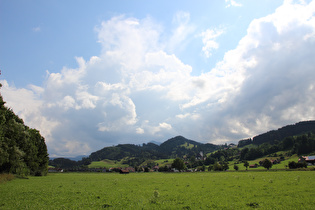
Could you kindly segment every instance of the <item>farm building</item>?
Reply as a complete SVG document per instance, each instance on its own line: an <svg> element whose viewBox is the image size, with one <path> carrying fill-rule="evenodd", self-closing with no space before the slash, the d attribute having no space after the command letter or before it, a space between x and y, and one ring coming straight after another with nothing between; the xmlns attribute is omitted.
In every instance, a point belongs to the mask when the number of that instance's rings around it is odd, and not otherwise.
<svg viewBox="0 0 315 210"><path fill-rule="evenodd" d="M59 168L55 168L49 167L48 170L49 173L52 173L63 172L63 169Z"/></svg>
<svg viewBox="0 0 315 210"><path fill-rule="evenodd" d="M130 172L135 172L135 168L131 167L126 167L125 170L128 170Z"/></svg>
<svg viewBox="0 0 315 210"><path fill-rule="evenodd" d="M304 162L304 161L309 165L315 165L315 156L303 156L297 161L300 162Z"/></svg>

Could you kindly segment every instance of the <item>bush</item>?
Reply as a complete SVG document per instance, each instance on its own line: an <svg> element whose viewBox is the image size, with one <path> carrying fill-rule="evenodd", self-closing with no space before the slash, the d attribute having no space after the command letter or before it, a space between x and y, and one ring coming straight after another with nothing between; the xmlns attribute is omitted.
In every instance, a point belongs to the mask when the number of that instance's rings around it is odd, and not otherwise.
<svg viewBox="0 0 315 210"><path fill-rule="evenodd" d="M268 170L272 167L272 164L270 160L269 159L265 159L262 163L262 166Z"/></svg>
<svg viewBox="0 0 315 210"><path fill-rule="evenodd" d="M218 164L220 163L215 163L213 166L213 170L216 171L223 171L223 169L222 165Z"/></svg>
<svg viewBox="0 0 315 210"><path fill-rule="evenodd" d="M293 161L291 163L290 161L288 165L290 169L303 168L307 168L307 163L305 162L300 163L300 162L297 163Z"/></svg>
<svg viewBox="0 0 315 210"><path fill-rule="evenodd" d="M204 164L203 166L199 166L197 167L197 171L205 171L206 168Z"/></svg>
<svg viewBox="0 0 315 210"><path fill-rule="evenodd" d="M173 162L171 166L171 167L176 169L179 170L184 170L186 167L186 165L185 165L183 160L179 158L176 158Z"/></svg>
<svg viewBox="0 0 315 210"><path fill-rule="evenodd" d="M34 175L37 176L42 176L42 172L38 171L37 172L36 171Z"/></svg>

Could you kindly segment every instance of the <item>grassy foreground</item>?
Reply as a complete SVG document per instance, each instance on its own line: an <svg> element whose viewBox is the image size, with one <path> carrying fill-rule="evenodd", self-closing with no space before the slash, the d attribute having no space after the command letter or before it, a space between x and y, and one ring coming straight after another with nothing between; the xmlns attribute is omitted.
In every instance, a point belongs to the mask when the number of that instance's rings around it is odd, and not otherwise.
<svg viewBox="0 0 315 210"><path fill-rule="evenodd" d="M212 172L190 173L134 173L125 175L114 173L70 173L50 174L45 177L29 177L29 179L16 179L0 184L0 209L100 209L104 208L115 209L248 209L252 208L269 209L314 209L315 203L315 171L269 171L261 172L249 171L247 172Z"/></svg>

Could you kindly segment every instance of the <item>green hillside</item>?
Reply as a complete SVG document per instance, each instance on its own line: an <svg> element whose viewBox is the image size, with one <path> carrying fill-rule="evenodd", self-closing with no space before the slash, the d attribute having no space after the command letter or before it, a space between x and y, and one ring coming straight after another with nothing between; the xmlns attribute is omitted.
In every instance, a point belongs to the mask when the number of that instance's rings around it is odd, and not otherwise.
<svg viewBox="0 0 315 210"><path fill-rule="evenodd" d="M153 143L143 144L142 146L130 144L122 144L115 146L110 147L106 147L102 149L92 153L88 158L92 161L98 161L106 159L115 160L120 160L126 157L133 157L133 160L129 161L129 163L136 162L138 163L147 159L165 159L170 158L181 157L188 154L189 155L194 156L198 155L201 151L206 154L206 153L215 151L223 147L221 146L210 144L204 144L191 140L185 138L181 136L177 136L166 141L159 146Z"/></svg>
<svg viewBox="0 0 315 210"><path fill-rule="evenodd" d="M205 144L194 141L181 136L177 136L166 141L159 145L151 143L140 145L126 144L122 144L110 147L106 147L93 153L89 156L77 162L73 161L67 161L61 158L49 161L49 165L65 168L78 168L83 167L96 168L103 167L107 168L116 167L145 167L152 168L156 166L160 167L170 167L174 159L178 158L182 159L185 163L186 168L198 169L205 170L206 167L220 166L223 171L229 166L229 170L234 169L234 162L239 162L238 166L241 171L244 168L242 162L247 161L251 164L259 164L259 161L266 159L279 158L285 159L274 168L285 168L291 160L297 162L299 156L315 154L315 134L314 129L315 121L306 121L297 123L293 125L286 126L275 131L270 131L259 135L251 139L240 140L238 146L232 144L228 145L223 145ZM278 139L271 139L272 136ZM265 141L261 137L266 137ZM287 136L293 134L293 136Z"/></svg>
<svg viewBox="0 0 315 210"><path fill-rule="evenodd" d="M90 168L108 168L106 169L113 168L117 168L121 167L122 168L129 167L129 165L121 163L123 162L121 161L117 161L105 159L101 161L94 161L89 165L87 166Z"/></svg>

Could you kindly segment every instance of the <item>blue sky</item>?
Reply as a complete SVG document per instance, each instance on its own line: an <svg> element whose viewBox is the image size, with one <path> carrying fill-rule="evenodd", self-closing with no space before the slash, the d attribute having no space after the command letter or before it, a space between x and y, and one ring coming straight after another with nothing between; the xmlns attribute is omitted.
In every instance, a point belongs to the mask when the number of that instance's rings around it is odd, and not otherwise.
<svg viewBox="0 0 315 210"><path fill-rule="evenodd" d="M38 129L45 138L51 156L65 156L86 155L105 146L127 143L139 144L153 140L162 142L176 135L182 135L193 140L219 144L238 141L278 127L304 120L314 119L315 111L313 107L314 99L315 72L313 66L315 35L314 1L245 1L240 0L212 1L162 1L155 2L135 1L9 1L0 1L0 63L2 88L1 93L8 105L31 127Z"/></svg>

